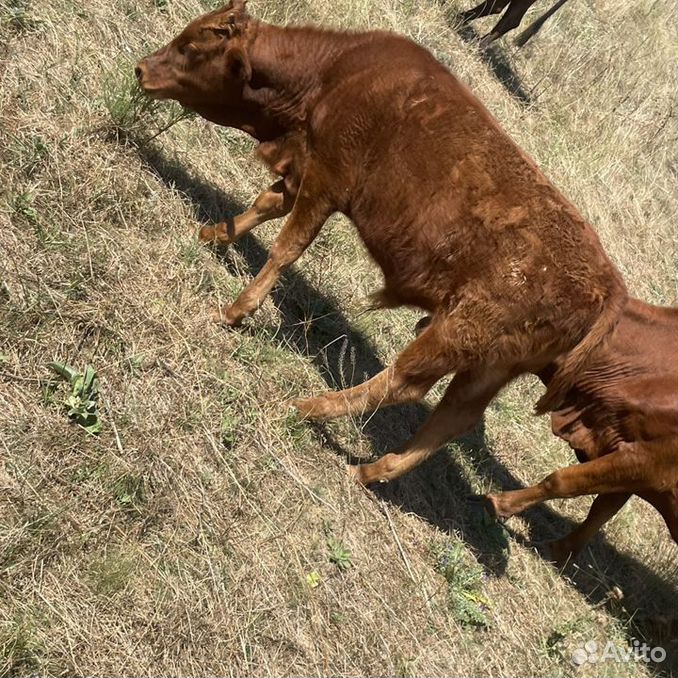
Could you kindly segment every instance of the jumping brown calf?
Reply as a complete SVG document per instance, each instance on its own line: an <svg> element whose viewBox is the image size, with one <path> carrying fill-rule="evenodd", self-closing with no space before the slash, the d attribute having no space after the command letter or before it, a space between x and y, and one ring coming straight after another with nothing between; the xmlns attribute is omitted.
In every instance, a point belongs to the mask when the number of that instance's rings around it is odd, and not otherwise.
<svg viewBox="0 0 678 678"><path fill-rule="evenodd" d="M480 47L484 48L511 30L519 26L527 11L537 0L485 0L477 6L462 13L459 18L463 24L475 19L499 13L506 9L504 14L492 30L480 40ZM568 0L558 0L555 4L546 12L532 23L516 40L517 46L523 46L536 34L546 21L552 15L565 4Z"/></svg>
<svg viewBox="0 0 678 678"><path fill-rule="evenodd" d="M633 493L646 500L661 513L674 540L678 542L678 309L655 307L630 298L623 315L608 344L596 350L587 367L576 378L563 403L551 415L553 432L571 445L581 464L558 470L533 487L504 493L487 495L483 500L490 513L501 519L508 518L546 500L597 494L585 521L570 534L550 545L551 556L559 565L575 555L623 505ZM539 375L546 385L557 367L557 361Z"/></svg>
<svg viewBox="0 0 678 678"><path fill-rule="evenodd" d="M242 2L234 2L194 21L166 46L140 62L136 70L141 87L151 96L174 99L215 123L242 129L260 141L259 155L281 179L256 199L254 206L231 223L203 229L202 239L229 244L265 220L290 213L261 271L233 303L217 314L224 325L235 326L256 309L286 269L300 257L333 212L341 211L353 221L368 250L384 274L384 287L373 298L381 307L414 306L431 313L431 321L389 368L359 386L293 403L304 417L319 419L358 414L387 405L417 401L444 375L456 373L441 402L410 443L372 463L351 469L362 483L394 479L453 439L473 427L492 398L508 382L524 372L538 372L564 355L536 409L542 413L558 406L591 353L614 329L627 297L623 281L587 222L504 132L475 96L427 51L405 37L383 32L349 33L309 28L281 28L250 19Z"/></svg>

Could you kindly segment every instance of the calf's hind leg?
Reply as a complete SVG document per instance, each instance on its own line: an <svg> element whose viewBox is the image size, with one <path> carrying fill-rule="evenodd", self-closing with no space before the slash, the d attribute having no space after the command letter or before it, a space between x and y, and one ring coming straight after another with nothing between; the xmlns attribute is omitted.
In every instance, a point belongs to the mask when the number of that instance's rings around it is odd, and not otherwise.
<svg viewBox="0 0 678 678"><path fill-rule="evenodd" d="M450 321L433 320L400 354L394 364L367 381L354 387L334 392L328 392L315 398L294 400L291 404L306 418L324 420L346 415L355 415L374 410L384 406L419 401L437 381L457 367L454 352L450 347L447 329Z"/></svg>
<svg viewBox="0 0 678 678"><path fill-rule="evenodd" d="M388 453L375 462L348 467L348 473L364 485L376 482L386 482L394 479L409 471L418 465L448 442L472 429L480 419L485 409L494 396L510 379L508 371L493 369L467 371L456 374L438 405L412 439L395 452Z"/></svg>
<svg viewBox="0 0 678 678"><path fill-rule="evenodd" d="M252 206L247 211L228 220L212 226L203 226L199 233L199 239L204 242L226 245L234 243L251 230L267 221L287 215L291 210L294 204L296 194L289 191L283 178L258 195Z"/></svg>

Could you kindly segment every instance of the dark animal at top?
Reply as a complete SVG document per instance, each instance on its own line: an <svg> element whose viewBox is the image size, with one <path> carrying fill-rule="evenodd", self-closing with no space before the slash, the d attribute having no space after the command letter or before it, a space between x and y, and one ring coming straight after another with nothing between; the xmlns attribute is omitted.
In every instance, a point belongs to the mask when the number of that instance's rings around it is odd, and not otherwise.
<svg viewBox="0 0 678 678"><path fill-rule="evenodd" d="M481 499L491 515L503 520L546 500L592 494L597 495L584 522L568 535L549 545L550 557L560 565L576 555L607 521L615 515L633 494L638 495L657 509L664 519L673 539L678 542L678 309L653 306L630 298L621 319L607 344L595 350L586 368L577 375L563 402L551 414L553 432L572 447L580 463L554 472L537 485L525 489L488 495ZM547 386L558 367L561 357L538 374Z"/></svg>
<svg viewBox="0 0 678 678"><path fill-rule="evenodd" d="M508 32L519 26L527 11L537 0L485 0L477 6L460 14L459 18L463 24L472 20L501 12L506 9L504 14L492 30L479 41L480 48L485 48ZM516 38L516 44L522 47L537 33L546 21L552 15L565 4L568 0L558 0L550 9L537 19L524 31Z"/></svg>
<svg viewBox="0 0 678 678"><path fill-rule="evenodd" d="M253 207L230 222L201 229L202 240L231 243L261 222L290 213L271 248L268 261L231 306L219 310L220 322L233 327L258 308L285 270L301 256L334 211L348 215L384 276L383 288L372 296L376 307L412 306L429 312L432 320L388 368L359 386L292 403L304 417L319 419L358 414L384 406L420 400L440 378L455 373L440 403L410 442L372 463L349 468L361 483L391 480L406 472L454 438L473 428L494 396L506 384L524 372L538 372L563 356L536 408L541 413L558 407L592 353L614 329L627 299L626 287L590 225L508 136L475 96L426 50L405 37L385 32L337 32L308 27L278 27L250 19L242 2L233 2L192 22L166 46L141 61L135 69L141 87L151 96L174 99L211 121L244 130L260 142L259 155L281 179L258 197Z"/></svg>

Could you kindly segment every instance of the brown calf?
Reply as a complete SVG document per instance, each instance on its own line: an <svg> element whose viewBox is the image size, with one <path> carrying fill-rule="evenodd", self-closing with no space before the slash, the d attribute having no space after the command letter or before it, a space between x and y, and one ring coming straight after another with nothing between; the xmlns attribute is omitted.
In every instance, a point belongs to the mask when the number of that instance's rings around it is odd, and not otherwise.
<svg viewBox="0 0 678 678"><path fill-rule="evenodd" d="M282 179L256 199L254 206L231 223L203 229L202 239L229 244L263 221L289 213L263 268L232 305L219 310L220 321L234 327L255 310L285 270L301 256L334 211L349 216L384 275L384 288L373 296L378 306L408 305L429 311L432 321L387 369L361 385L293 403L304 417L323 419L362 413L384 406L420 400L441 377L456 372L443 399L410 443L374 463L351 469L362 483L394 479L475 424L492 398L506 383L525 372L538 372L566 353L536 409L543 412L557 406L591 353L615 327L627 296L621 276L603 251L594 230L509 137L472 93L427 51L407 38L384 32L347 33L308 28L281 28L250 19L242 2L234 2L189 24L172 42L137 64L140 86L153 97L175 99L213 122L242 129L260 141L259 155Z"/></svg>
<svg viewBox="0 0 678 678"><path fill-rule="evenodd" d="M459 18L463 24L475 19L499 13L506 9L504 14L494 28L480 40L480 47L484 48L514 28L518 27L528 9L534 4L537 0L485 0L477 6L462 13ZM517 46L524 46L530 38L534 36L547 20L551 16L567 2L567 0L558 0L551 8L531 24L516 40Z"/></svg>
<svg viewBox="0 0 678 678"><path fill-rule="evenodd" d="M678 309L655 307L630 298L623 315L608 344L596 350L587 367L576 378L563 403L551 415L553 432L569 443L581 464L558 470L533 487L483 497L485 504L492 515L504 519L549 499L597 494L585 521L570 534L550 545L552 558L560 564L575 555L634 493L652 504L662 515L674 540L678 541ZM539 375L544 383L548 383L557 366L557 361Z"/></svg>

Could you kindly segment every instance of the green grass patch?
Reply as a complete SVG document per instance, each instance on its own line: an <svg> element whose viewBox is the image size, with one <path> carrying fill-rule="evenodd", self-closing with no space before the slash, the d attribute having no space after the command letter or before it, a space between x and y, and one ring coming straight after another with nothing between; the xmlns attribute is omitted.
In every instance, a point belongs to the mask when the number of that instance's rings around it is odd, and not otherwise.
<svg viewBox="0 0 678 678"><path fill-rule="evenodd" d="M115 550L105 554L101 560L94 562L90 570L90 580L96 593L103 596L111 596L123 590L127 585L136 567L136 561L130 554Z"/></svg>
<svg viewBox="0 0 678 678"><path fill-rule="evenodd" d="M483 568L470 557L461 541L449 542L434 550L436 570L446 579L448 590L448 606L451 613L459 623L465 626L480 627L488 627L490 622L487 614L489 607L489 602L483 592L483 583L484 573Z"/></svg>
<svg viewBox="0 0 678 678"><path fill-rule="evenodd" d="M43 665L44 646L37 636L35 626L30 620L19 618L0 623L0 676L7 677L26 675L38 675Z"/></svg>
<svg viewBox="0 0 678 678"><path fill-rule="evenodd" d="M126 61L119 61L109 72L103 82L102 102L108 113L116 134L137 144L146 144L168 130L180 121L194 116L194 113L172 102L165 102L150 98L142 91L136 80L133 63Z"/></svg>
<svg viewBox="0 0 678 678"><path fill-rule="evenodd" d="M99 391L99 383L96 373L92 367L87 365L82 373L64 363L52 362L48 366L71 385L71 391L61 403L67 408L67 415L71 420L90 434L97 434L101 432L102 426L98 407Z"/></svg>

